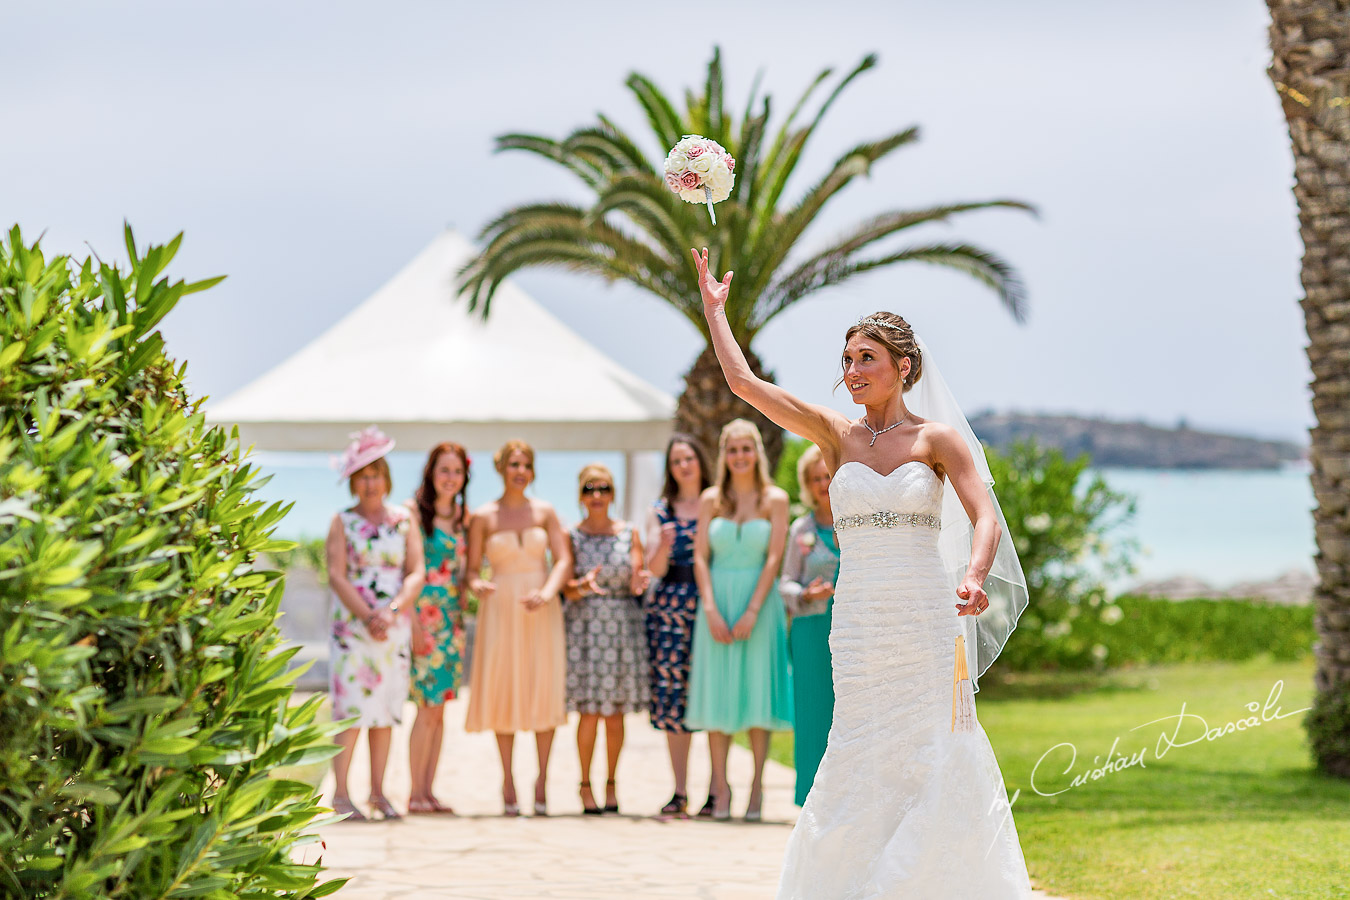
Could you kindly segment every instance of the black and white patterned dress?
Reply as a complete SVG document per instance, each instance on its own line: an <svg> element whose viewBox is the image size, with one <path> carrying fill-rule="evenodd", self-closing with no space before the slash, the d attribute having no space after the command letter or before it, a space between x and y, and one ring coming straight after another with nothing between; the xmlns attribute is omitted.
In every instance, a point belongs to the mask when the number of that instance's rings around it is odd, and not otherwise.
<svg viewBox="0 0 1350 900"><path fill-rule="evenodd" d="M574 577L579 578L599 566L596 581L602 592L567 602L565 609L567 645L567 709L587 714L607 715L648 710L649 701L648 664L644 620L640 599L631 593L633 528L626 526L619 534L592 535L575 528L570 533L574 558Z"/></svg>

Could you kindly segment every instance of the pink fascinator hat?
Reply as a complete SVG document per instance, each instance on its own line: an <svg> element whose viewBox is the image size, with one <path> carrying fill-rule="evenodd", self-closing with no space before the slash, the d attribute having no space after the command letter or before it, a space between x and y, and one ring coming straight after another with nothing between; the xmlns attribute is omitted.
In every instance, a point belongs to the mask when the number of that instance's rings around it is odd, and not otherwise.
<svg viewBox="0 0 1350 900"><path fill-rule="evenodd" d="M381 431L377 426L373 425L363 430L350 434L352 441L345 449L340 457L333 457L332 466L340 471L339 481L346 480L358 471L378 459L383 457L393 450L395 442Z"/></svg>

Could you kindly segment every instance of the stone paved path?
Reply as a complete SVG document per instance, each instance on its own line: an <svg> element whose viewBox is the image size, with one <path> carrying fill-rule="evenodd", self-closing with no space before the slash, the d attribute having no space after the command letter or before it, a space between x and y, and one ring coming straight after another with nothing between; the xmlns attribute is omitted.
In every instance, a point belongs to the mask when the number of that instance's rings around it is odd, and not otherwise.
<svg viewBox="0 0 1350 900"><path fill-rule="evenodd" d="M751 770L750 752L733 746L730 764L733 821L664 821L652 816L672 794L664 737L650 728L645 715L630 715L617 779L620 816L585 817L576 791L579 775L573 728L558 729L550 769L548 818L529 816L535 767L533 736L519 735L515 747L516 779L523 815L513 820L501 817L500 776L493 736L463 732L465 702L447 704L446 735L436 785L438 798L454 806L459 816L409 816L398 822L341 823L324 828L322 855L332 874L354 877L336 896L353 900L548 898L661 898L724 900L773 898L784 846L795 818L792 770L770 761L765 776L764 823L742 822ZM404 727L396 729L385 790L400 810L407 808L407 734L413 708L409 705ZM705 739L695 736L690 778L693 805L703 803L709 774ZM363 808L368 791L368 763L363 739L352 769L351 794ZM603 739L596 755L596 773L603 771ZM324 797L331 797L332 774L323 782ZM321 850L313 844L305 858L313 859ZM592 779L599 790L604 774Z"/></svg>

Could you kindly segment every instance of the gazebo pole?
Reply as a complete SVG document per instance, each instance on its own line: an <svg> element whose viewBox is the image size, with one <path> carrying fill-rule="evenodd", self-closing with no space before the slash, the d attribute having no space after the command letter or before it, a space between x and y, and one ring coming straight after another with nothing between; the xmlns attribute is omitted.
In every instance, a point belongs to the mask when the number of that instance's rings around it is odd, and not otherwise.
<svg viewBox="0 0 1350 900"><path fill-rule="evenodd" d="M623 506L625 518L631 523L638 524L637 511L634 506L636 498L634 487L634 480L636 469L636 452L630 449L624 452L624 491Z"/></svg>

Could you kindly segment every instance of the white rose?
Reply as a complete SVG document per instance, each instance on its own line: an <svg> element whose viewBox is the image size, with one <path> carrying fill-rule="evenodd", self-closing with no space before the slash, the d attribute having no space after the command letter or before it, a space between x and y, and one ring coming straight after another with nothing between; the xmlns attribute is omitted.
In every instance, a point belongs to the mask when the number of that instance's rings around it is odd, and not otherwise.
<svg viewBox="0 0 1350 900"><path fill-rule="evenodd" d="M685 190L680 192L680 197L685 201L691 203L704 203L706 198L703 188L701 187L693 190Z"/></svg>
<svg viewBox="0 0 1350 900"><path fill-rule="evenodd" d="M688 162L688 169L698 174L704 180L714 167L714 160L710 154L706 153Z"/></svg>
<svg viewBox="0 0 1350 900"><path fill-rule="evenodd" d="M680 174L685 170L688 161L684 154L676 148L668 156L665 163L665 171L671 173Z"/></svg>
<svg viewBox="0 0 1350 900"><path fill-rule="evenodd" d="M734 183L734 176L722 165L716 165L705 179L705 183L711 188L714 202L720 202L728 198Z"/></svg>

